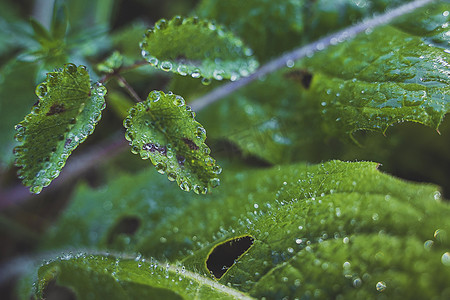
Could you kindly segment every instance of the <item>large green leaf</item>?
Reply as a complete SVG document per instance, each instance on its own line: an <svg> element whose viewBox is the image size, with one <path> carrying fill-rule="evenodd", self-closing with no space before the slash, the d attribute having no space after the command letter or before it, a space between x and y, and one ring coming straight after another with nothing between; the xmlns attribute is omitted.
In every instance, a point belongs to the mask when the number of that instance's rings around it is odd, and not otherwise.
<svg viewBox="0 0 450 300"><path fill-rule="evenodd" d="M21 144L14 149L16 157L16 165L20 168L18 173L24 184L30 187L31 192L38 193L58 176L67 159L74 149L88 137L93 132L94 128L101 117L101 111L105 106L104 97L107 90L100 84L91 86L88 72L84 66L77 67L73 64L66 64L62 70L48 73L46 81L37 86L36 91L39 100L33 108L30 114L26 116L25 120L16 125L16 140Z"/></svg>
<svg viewBox="0 0 450 300"><path fill-rule="evenodd" d="M320 51L313 56L297 62L290 62L289 67L251 84L199 113L198 117L208 130L210 139L225 139L238 145L244 154L254 155L272 163L283 163L295 160L319 161L327 157L338 157L333 147L327 147L324 142L328 137L348 138L353 131L366 129L385 132L389 125L407 121L417 122L437 128L448 109L449 89L449 44L443 38L448 18L446 13L450 8L447 3L436 3L398 21L394 27L389 26L362 34L352 41ZM234 115L233 122L227 122L230 113ZM265 122L274 126L263 126Z"/></svg>
<svg viewBox="0 0 450 300"><path fill-rule="evenodd" d="M172 266L167 263L160 263L156 261L140 257L124 259L101 255L87 255L82 253L75 255L63 255L59 258L47 263L39 269L39 280L36 285L36 294L40 299L45 297L49 282L56 280L57 284L70 287L79 299L211 299L253 299L243 293L220 284L213 280L188 271L183 267Z"/></svg>
<svg viewBox="0 0 450 300"><path fill-rule="evenodd" d="M162 19L156 23L154 29L148 30L141 45L143 57L151 64L165 71L171 71L184 76L189 75L194 78L203 77L203 83L208 84L211 78L218 80L227 79L236 80L243 76L247 76L258 67L258 63L252 56L252 50L244 46L242 42L230 32L218 25L195 17L184 19L180 17L176 17L168 21Z"/></svg>
<svg viewBox="0 0 450 300"><path fill-rule="evenodd" d="M305 97L316 100L321 103L324 129L330 133L337 136L363 129L385 132L390 125L411 120L437 129L444 116L450 108L450 63L450 46L445 49L432 46L421 38L403 32L392 27L384 27L359 36L351 42L330 48L300 63L299 67L308 69L313 77L310 87L305 91Z"/></svg>
<svg viewBox="0 0 450 300"><path fill-rule="evenodd" d="M221 173L221 168L210 155L210 148L205 144L206 136L206 130L194 119L195 113L185 104L185 100L180 96L170 93L166 94L159 91L153 91L149 95L147 100L137 104L129 110L129 115L124 121L124 125L127 129L126 137L130 142L132 153L139 154L144 159L150 159L158 171L162 174L166 172L169 180L176 181L180 188L186 191L194 190L196 194L206 194L209 189L220 185L217 175Z"/></svg>
<svg viewBox="0 0 450 300"><path fill-rule="evenodd" d="M379 172L375 163L348 163L333 161L321 165L309 166L302 164L241 172L229 171L217 193L203 197L165 189L169 186L148 171L122 182L123 177L98 191L84 188L77 193L73 203L47 239L47 247L105 247L104 240L121 237L127 241L127 247L116 247L117 250L139 251L145 256L173 262L180 261L187 269L202 275L211 272L221 283L248 293L252 296L271 299L292 298L316 294L320 298L349 297L374 298L382 294L389 297L420 298L446 298L448 294L447 283L450 278L449 257L450 206L440 201L440 195L434 186L408 183ZM136 231L116 230L129 217L139 219Z"/></svg>

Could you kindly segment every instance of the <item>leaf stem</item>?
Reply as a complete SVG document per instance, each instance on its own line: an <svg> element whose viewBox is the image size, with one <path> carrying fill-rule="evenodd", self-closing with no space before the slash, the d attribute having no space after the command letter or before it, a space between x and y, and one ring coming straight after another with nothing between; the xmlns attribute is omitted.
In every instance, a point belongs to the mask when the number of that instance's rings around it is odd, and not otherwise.
<svg viewBox="0 0 450 300"><path fill-rule="evenodd" d="M366 20L332 34L326 36L316 41L288 52L270 61L261 67L254 73L237 81L231 82L223 85L215 89L209 93L197 99L190 103L193 110L198 111L211 104L227 96L233 92L247 85L255 80L271 73L286 66L289 62L293 62L302 58L313 55L316 52L321 51L332 45L335 45L351 39L360 33L388 23L398 17L409 13L435 0L416 0Z"/></svg>
<svg viewBox="0 0 450 300"><path fill-rule="evenodd" d="M126 80L124 77L119 74L117 74L116 77L119 83L119 85L126 89L127 91L133 99L137 102L142 102L142 100L137 93L133 88Z"/></svg>
<svg viewBox="0 0 450 300"><path fill-rule="evenodd" d="M110 80L111 78L116 76L120 76L121 73L129 71L140 67L146 65L148 65L148 62L144 60L140 61L138 61L131 65L123 67L120 68L111 73L104 75L101 79L100 77L99 82L103 84Z"/></svg>

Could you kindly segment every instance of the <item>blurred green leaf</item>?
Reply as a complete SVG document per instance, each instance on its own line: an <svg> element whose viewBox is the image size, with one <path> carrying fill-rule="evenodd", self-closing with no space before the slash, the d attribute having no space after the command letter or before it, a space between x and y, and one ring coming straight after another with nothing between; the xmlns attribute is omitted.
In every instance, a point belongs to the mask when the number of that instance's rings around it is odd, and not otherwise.
<svg viewBox="0 0 450 300"><path fill-rule="evenodd" d="M0 126L3 130L0 130L0 164L1 168L5 168L13 162L13 148L16 144L14 137L15 132L14 127L30 109L34 102L35 76L37 69L37 64L21 62L14 60L7 63L0 71Z"/></svg>

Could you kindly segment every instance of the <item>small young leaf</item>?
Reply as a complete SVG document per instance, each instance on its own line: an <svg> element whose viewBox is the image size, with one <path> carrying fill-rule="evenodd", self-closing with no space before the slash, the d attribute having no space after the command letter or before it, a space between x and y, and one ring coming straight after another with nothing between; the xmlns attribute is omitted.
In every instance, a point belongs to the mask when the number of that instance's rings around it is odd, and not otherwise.
<svg viewBox="0 0 450 300"><path fill-rule="evenodd" d="M211 149L204 143L206 139L206 130L194 119L195 113L185 104L185 100L180 96L170 93L166 94L159 91L153 91L149 95L147 100L137 104L129 110L129 115L124 121L124 125L127 129L126 137L131 143L131 151L135 154L139 153L142 159L150 159L160 174L167 172L169 180L177 182L181 189L188 191L192 189L198 194L206 194L208 189L216 186L220 183L217 175L221 173L221 168L209 154Z"/></svg>
<svg viewBox="0 0 450 300"><path fill-rule="evenodd" d="M106 90L100 83L91 87L88 72L84 66L77 67L73 64L66 64L62 70L48 73L46 81L36 87L36 92L39 100L30 113L15 127L17 132L15 137L17 141L23 143L14 149L16 157L16 165L20 168L18 173L24 184L30 187L31 192L38 193L58 176L68 157L77 146L81 143L93 132L94 128L101 117L101 112L105 105L104 98Z"/></svg>
<svg viewBox="0 0 450 300"><path fill-rule="evenodd" d="M57 1L54 6L53 16L51 24L51 33L52 37L56 39L60 39L64 38L65 35L67 30L68 24L68 13L67 8L63 3L62 1Z"/></svg>
<svg viewBox="0 0 450 300"><path fill-rule="evenodd" d="M166 71L171 71L184 76L189 75L195 78L204 77L203 83L208 84L211 78L218 80L227 79L236 80L242 76L249 76L258 66L258 62L252 56L252 50L244 46L243 42L228 31L214 23L193 17L184 19L178 16L168 21L164 19L157 22L154 28L148 30L141 45L143 57L152 65Z"/></svg>
<svg viewBox="0 0 450 300"><path fill-rule="evenodd" d="M43 47L53 41L53 39L51 35L47 29L41 24L36 20L34 18L30 18L30 23L33 29L35 38Z"/></svg>
<svg viewBox="0 0 450 300"><path fill-rule="evenodd" d="M55 281L58 285L72 288L78 299L167 299L171 300L194 299L253 299L244 293L225 286L207 277L186 270L182 267L177 267L151 259L147 260L138 256L134 258L116 258L112 256L98 255L89 255L81 253L75 256L71 255L66 255L40 267L36 284L36 296L40 299L44 299L50 283Z"/></svg>

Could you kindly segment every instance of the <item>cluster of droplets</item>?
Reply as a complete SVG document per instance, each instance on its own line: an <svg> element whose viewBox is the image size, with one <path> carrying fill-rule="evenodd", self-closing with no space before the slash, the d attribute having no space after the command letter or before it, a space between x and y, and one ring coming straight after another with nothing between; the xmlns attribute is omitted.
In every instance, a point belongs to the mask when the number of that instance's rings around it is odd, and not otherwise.
<svg viewBox="0 0 450 300"><path fill-rule="evenodd" d="M40 100L33 108L29 115L26 116L24 121L15 126L16 132L15 139L22 144L13 149L16 156L16 165L21 167L18 172L19 178L23 179L24 184L30 187L30 191L37 194L41 192L43 188L49 185L59 174L71 152L91 134L101 117L101 112L105 107L104 97L106 93L105 87L99 83L90 88L86 93L86 99L79 99L83 108L77 117L69 119L66 124L60 124L65 126L65 133L56 137L54 145L51 149L43 149L43 152L48 153L45 157L34 159L33 164L40 163L40 167L36 174L28 174L29 170L27 159L28 148L29 146L26 140L26 136L27 130L31 131L36 124L43 127L42 119L48 118L47 111L42 108L48 107L54 103L45 103L53 99L46 97L51 93L53 88L61 91L60 82L64 77L73 78L73 85L84 84L89 88L89 78L87 70L85 66L77 66L70 63L64 65L63 69L57 72L52 72L47 74L46 82L39 84L36 89L36 94Z"/></svg>
<svg viewBox="0 0 450 300"><path fill-rule="evenodd" d="M182 97L171 92L151 91L146 101L137 104L129 110L128 114L123 123L126 129L125 138L129 141L132 153L140 155L142 159L150 159L158 173L167 175L169 181L176 181L182 191L193 191L198 194L206 194L209 188L217 187L221 181L215 176L221 173L222 169L217 165L215 160L209 156L211 149L204 143L206 139L206 130L195 119L195 114ZM190 129L194 132L194 138L184 133L174 124L164 124L167 115L174 116ZM197 177L198 174L192 173L191 165L195 165L196 172L208 172L210 178L206 180ZM169 126L177 127L175 130ZM202 170L197 167L201 166Z"/></svg>
<svg viewBox="0 0 450 300"><path fill-rule="evenodd" d="M242 41L236 37L230 32L225 31L221 26L217 26L212 22L200 20L196 17L184 18L177 16L168 21L161 19L155 24L154 28L148 29L144 36L144 40L140 44L141 49L141 54L152 66L166 72L175 72L182 76L190 76L193 78L198 78L203 77L201 82L205 85L210 85L212 77L216 80L230 79L232 81L238 80L239 78L248 76L256 70L260 64L253 58L253 50L244 46ZM225 50L218 48L212 51L205 51L205 60L201 65L188 59L161 59L152 54L152 47L158 47L158 45L153 45L152 40L154 35L169 28L176 28L182 26L190 27L195 26L209 38L224 40L228 45L225 49L232 58L228 60L223 61L219 58L214 58L214 56L228 55L220 52ZM204 46L209 48L209 45Z"/></svg>

